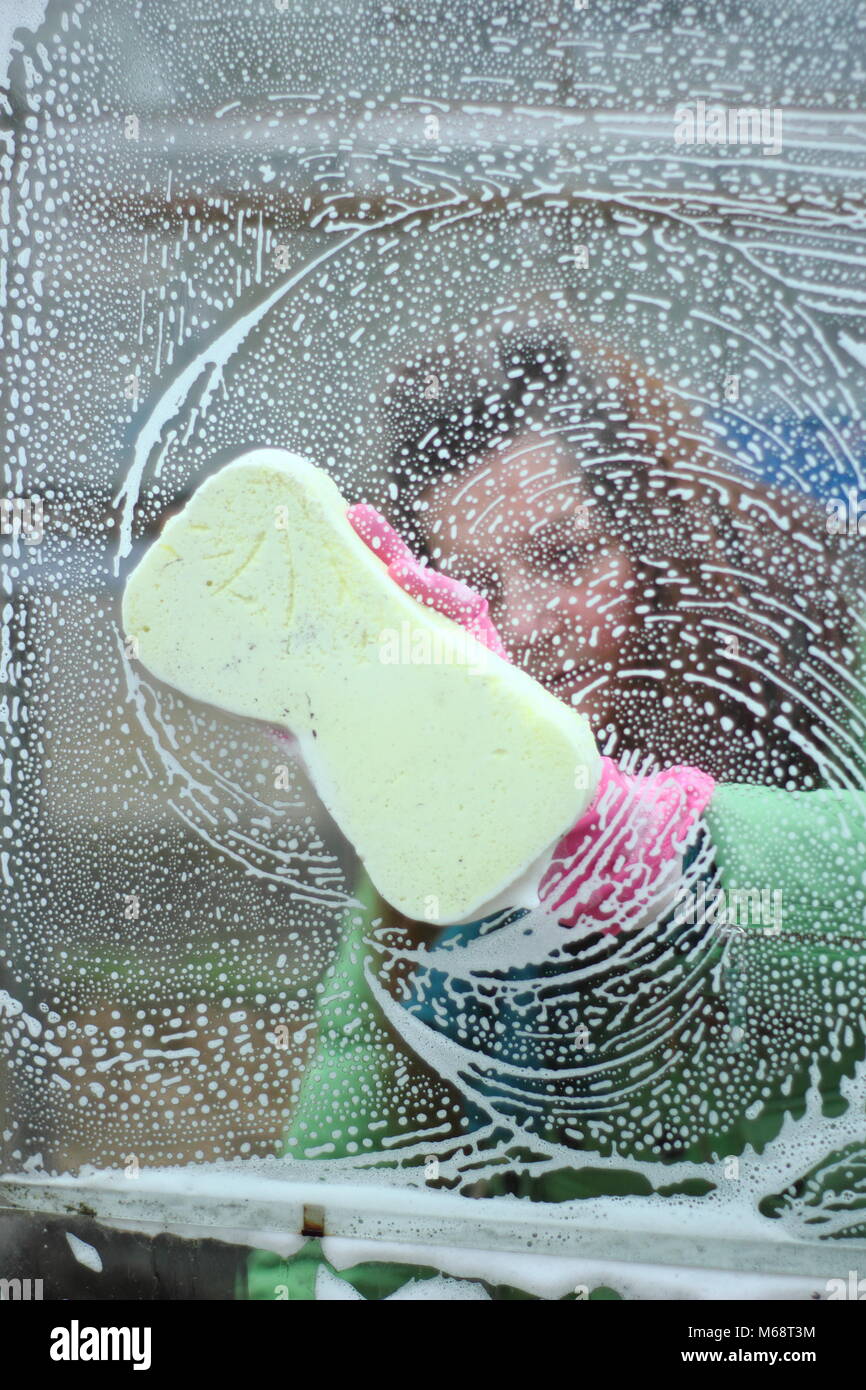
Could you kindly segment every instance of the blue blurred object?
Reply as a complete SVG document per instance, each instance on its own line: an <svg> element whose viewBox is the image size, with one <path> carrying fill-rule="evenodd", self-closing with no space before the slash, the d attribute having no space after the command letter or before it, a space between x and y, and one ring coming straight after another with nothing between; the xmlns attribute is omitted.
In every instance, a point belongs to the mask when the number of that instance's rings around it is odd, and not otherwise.
<svg viewBox="0 0 866 1390"><path fill-rule="evenodd" d="M792 489L820 500L844 496L849 488L866 490L866 435L862 423L847 418L823 419L815 415L797 417L775 413L752 418L733 404L722 408L707 420L709 427L716 430L727 448L746 471L768 485Z"/></svg>

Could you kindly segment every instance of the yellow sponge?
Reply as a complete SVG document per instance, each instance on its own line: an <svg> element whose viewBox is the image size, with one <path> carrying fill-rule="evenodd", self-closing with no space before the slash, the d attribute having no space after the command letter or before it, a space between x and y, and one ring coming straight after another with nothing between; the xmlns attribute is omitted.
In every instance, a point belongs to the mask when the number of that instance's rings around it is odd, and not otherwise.
<svg viewBox="0 0 866 1390"><path fill-rule="evenodd" d="M324 804L357 850L379 894L410 918L444 923L467 919L508 889L576 820L592 798L599 774L599 756L586 719L545 691L533 678L491 653L454 622L403 593L346 518L347 505L328 475L298 455L264 448L245 455L211 476L163 531L130 577L124 594L123 621L145 666L188 696L294 731Z"/></svg>

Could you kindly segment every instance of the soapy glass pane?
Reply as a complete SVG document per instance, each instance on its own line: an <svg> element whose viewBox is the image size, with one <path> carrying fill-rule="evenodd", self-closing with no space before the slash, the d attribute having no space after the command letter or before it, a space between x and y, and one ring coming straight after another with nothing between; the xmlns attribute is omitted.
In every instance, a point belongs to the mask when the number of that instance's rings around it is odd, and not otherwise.
<svg viewBox="0 0 866 1390"><path fill-rule="evenodd" d="M742 85L742 49L720 51L713 16L677 24L663 7L460 6L452 12L352 8L333 24L306 5L263 4L244 18L180 3L89 0L69 19L55 6L13 62L6 229L7 495L32 505L8 540L4 620L7 833L4 848L5 1169L13 1174L238 1162L249 1172L354 1174L480 1196L509 1191L537 1200L652 1194L652 1201L733 1202L809 1229L837 1188L846 1193L831 1230L858 1234L863 887L829 838L818 860L813 917L777 940L667 923L624 941L560 927L537 912L443 932L403 920L378 899L319 801L291 740L180 696L143 670L118 621L123 582L166 519L219 464L258 444L292 448L329 470L349 500L376 504L430 563L480 588L515 662L591 716L603 750L638 770L691 761L720 779L798 792L864 786L862 542L857 521L864 462L862 292L855 230L862 219L862 128L852 93L850 46L815 41L813 7L791 6L791 24L770 34L758 5L743 19L765 61L766 121L752 141L678 138L673 108L706 91L708 54L721 94ZM648 36L641 91L634 90L632 50ZM854 813L839 823L838 839L863 845ZM840 5L839 34L856 20Z"/></svg>

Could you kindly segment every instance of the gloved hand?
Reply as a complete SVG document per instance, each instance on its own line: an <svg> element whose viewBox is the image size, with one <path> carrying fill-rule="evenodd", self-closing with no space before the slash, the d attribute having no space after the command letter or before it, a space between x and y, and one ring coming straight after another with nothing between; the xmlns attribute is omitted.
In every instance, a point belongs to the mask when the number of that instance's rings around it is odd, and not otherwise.
<svg viewBox="0 0 866 1390"><path fill-rule="evenodd" d="M489 617L487 601L468 586L448 576L422 566L412 554L405 542L376 509L366 504L358 504L348 509L347 516L355 531L373 552L386 564L389 574L404 591L419 602L427 604L465 628L480 642L499 657L511 661L495 627Z"/></svg>
<svg viewBox="0 0 866 1390"><path fill-rule="evenodd" d="M642 924L648 914L662 912L678 881L684 851L712 795L715 780L694 767L677 766L642 777L624 773L612 759L603 756L601 776L593 801L572 829L556 845L536 884L538 901L565 926L615 934ZM487 601L465 584L421 565L384 517L370 505L359 504L349 508L346 515L358 535L388 568L389 575L406 593L468 629L476 639L505 660L511 659L489 615Z"/></svg>

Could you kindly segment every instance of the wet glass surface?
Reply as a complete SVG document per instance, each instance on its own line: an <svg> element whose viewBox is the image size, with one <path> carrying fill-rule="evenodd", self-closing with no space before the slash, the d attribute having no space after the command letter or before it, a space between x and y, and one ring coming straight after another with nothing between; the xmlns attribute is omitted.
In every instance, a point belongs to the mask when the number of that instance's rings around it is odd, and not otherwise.
<svg viewBox="0 0 866 1390"><path fill-rule="evenodd" d="M239 1178L315 1176L462 1194L610 1204L637 1197L694 1218L733 1209L750 1237L782 1226L800 1236L864 1236L863 1013L866 847L862 802L807 799L864 789L864 224L863 11L854 4L715 7L535 4L312 6L263 0L242 17L184 0L89 0L72 8L55 3L13 56L5 128L5 490L21 507L5 543L2 677L4 681L4 1169L14 1176L227 1165ZM602 750L634 772L690 762L725 784L750 782L791 798L756 882L748 816L736 830L742 886L783 894L788 913L779 932L724 931L703 906L692 921L668 915L622 937L564 928L539 910L436 932L404 918L377 897L289 741L163 686L137 661L119 622L122 585L165 521L220 464L265 443L302 453L327 470L348 500L375 504L428 563L482 591L513 661L590 716ZM713 871L713 846L701 843L685 870L692 887ZM790 843L815 816L814 850L801 876Z"/></svg>

